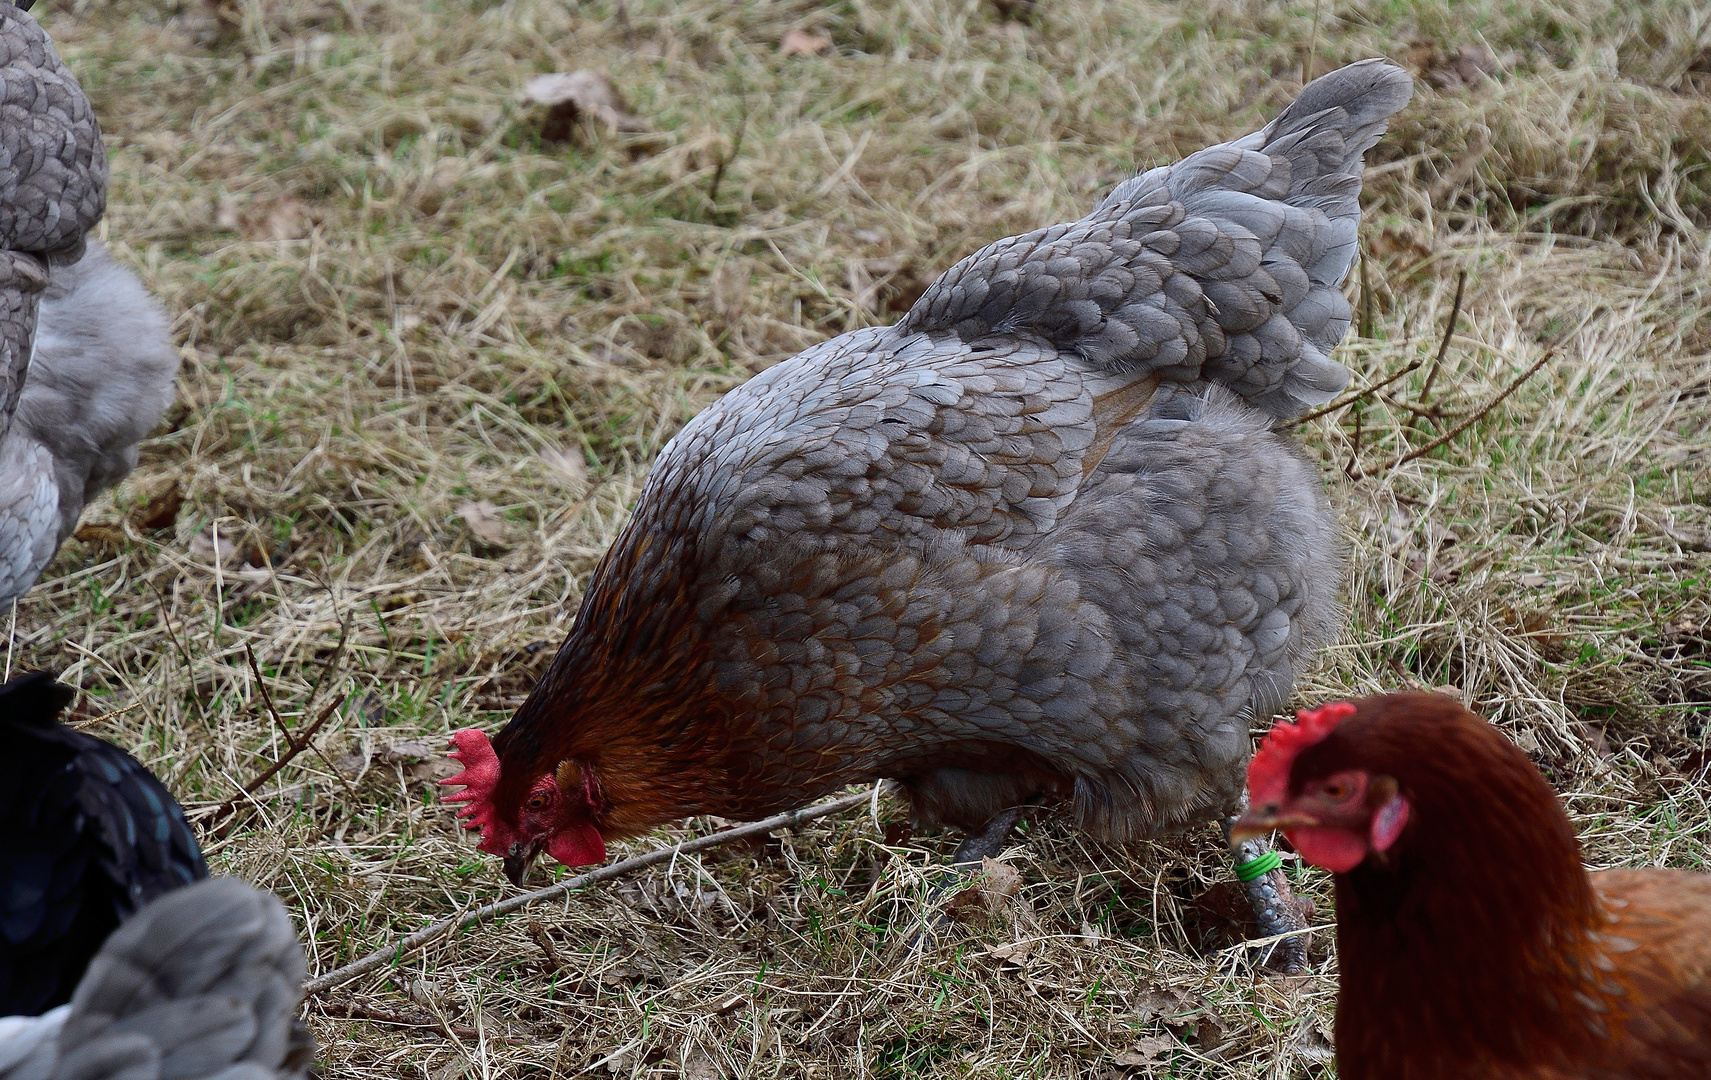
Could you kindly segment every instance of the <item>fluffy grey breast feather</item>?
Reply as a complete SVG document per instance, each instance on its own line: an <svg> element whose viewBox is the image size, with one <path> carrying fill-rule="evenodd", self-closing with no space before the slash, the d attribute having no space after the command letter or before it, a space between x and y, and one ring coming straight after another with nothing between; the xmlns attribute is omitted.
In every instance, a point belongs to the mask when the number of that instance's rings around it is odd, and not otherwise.
<svg viewBox="0 0 1711 1080"><path fill-rule="evenodd" d="M150 904L111 935L84 975L71 1002L41 1017L0 1019L0 1080L285 1080L306 1075L314 1046L295 1018L305 971L301 948L287 913L275 897L235 879L211 879L168 893Z"/></svg>
<svg viewBox="0 0 1711 1080"><path fill-rule="evenodd" d="M0 604L26 591L76 524L87 501L128 474L137 461L137 443L154 427L172 398L179 357L166 316L134 275L114 262L101 243L91 240L81 261L55 269L41 299L34 358L10 428L0 439Z"/></svg>

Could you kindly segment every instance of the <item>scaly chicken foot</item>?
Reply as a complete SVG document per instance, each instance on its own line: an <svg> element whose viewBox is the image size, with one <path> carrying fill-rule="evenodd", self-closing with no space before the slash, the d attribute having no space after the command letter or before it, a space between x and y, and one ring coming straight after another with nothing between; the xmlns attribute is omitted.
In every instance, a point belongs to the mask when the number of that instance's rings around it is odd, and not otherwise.
<svg viewBox="0 0 1711 1080"><path fill-rule="evenodd" d="M967 836L952 856L951 865L953 873L934 885L928 895L925 908L930 911L969 871L980 868L984 859L994 857L1001 852L1020 818L1023 808L1015 807L1001 812L988 821L980 830ZM910 950L919 952L936 932L951 921L949 915L941 912L936 918L926 919L910 942Z"/></svg>
<svg viewBox="0 0 1711 1080"><path fill-rule="evenodd" d="M971 833L958 847L952 858L951 865L959 870L981 865L984 859L994 857L1000 853L1019 820L1022 811L1019 806L1001 812L990 820L979 832Z"/></svg>
<svg viewBox="0 0 1711 1080"><path fill-rule="evenodd" d="M1242 882L1263 938L1287 934L1292 935L1264 948L1259 959L1262 965L1291 974L1303 973L1308 970L1307 952L1310 941L1302 904L1293 894L1281 867L1272 867ZM1230 844L1239 879L1244 868L1258 868L1275 861L1271 844L1263 837ZM1227 841L1236 816L1223 823ZM1245 795L1240 810L1245 811L1247 803Z"/></svg>

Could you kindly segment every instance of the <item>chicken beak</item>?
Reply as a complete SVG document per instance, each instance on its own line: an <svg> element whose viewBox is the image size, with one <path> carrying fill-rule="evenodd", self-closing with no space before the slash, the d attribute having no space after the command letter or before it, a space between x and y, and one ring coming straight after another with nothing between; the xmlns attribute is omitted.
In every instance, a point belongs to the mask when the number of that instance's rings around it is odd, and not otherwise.
<svg viewBox="0 0 1711 1080"><path fill-rule="evenodd" d="M520 842L512 845L503 859L504 874L514 886L521 887L538 852L538 844L531 842Z"/></svg>
<svg viewBox="0 0 1711 1080"><path fill-rule="evenodd" d="M1277 830L1319 825L1317 820L1301 812L1284 813L1275 804L1259 808L1251 808L1233 823L1230 830L1231 843L1239 843L1266 836Z"/></svg>

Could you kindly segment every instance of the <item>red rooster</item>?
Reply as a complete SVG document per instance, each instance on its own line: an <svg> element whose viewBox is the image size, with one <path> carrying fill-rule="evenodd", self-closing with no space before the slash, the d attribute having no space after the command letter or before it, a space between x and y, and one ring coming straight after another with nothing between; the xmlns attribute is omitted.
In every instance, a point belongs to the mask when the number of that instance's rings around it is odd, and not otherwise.
<svg viewBox="0 0 1711 1080"><path fill-rule="evenodd" d="M1415 692L1331 704L1276 725L1249 766L1250 810L1234 826L1237 836L1258 836L1280 827L1305 860L1335 873L1340 985L1336 1023L1338 1074L1343 1080L1682 1080L1711 1076L1711 875L1661 869L1586 871L1570 821L1554 792L1529 759L1494 728L1442 695Z"/></svg>

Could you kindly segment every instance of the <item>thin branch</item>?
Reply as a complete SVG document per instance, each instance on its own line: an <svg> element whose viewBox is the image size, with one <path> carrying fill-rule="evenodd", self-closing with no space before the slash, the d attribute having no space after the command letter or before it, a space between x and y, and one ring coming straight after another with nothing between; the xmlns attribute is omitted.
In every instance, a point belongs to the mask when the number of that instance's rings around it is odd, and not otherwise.
<svg viewBox="0 0 1711 1080"><path fill-rule="evenodd" d="M250 669L256 680L268 712L276 726L285 738L293 757L306 747L326 764L353 802L359 801L358 795L339 770L318 746L308 739L299 740L284 723L274 705L251 647L246 641L245 650Z"/></svg>
<svg viewBox="0 0 1711 1080"><path fill-rule="evenodd" d="M1322 0L1315 0L1312 25L1312 30L1308 51L1303 61L1301 81L1304 87L1311 80L1319 33L1320 11Z"/></svg>
<svg viewBox="0 0 1711 1080"><path fill-rule="evenodd" d="M739 125L730 152L720 157L709 187L708 202L712 210L717 211L717 195L728 165L737 157L741 149L749 117L747 93L745 88L740 99L740 116Z"/></svg>
<svg viewBox="0 0 1711 1080"><path fill-rule="evenodd" d="M328 1015L351 1019L365 1020L394 1026L432 1030L449 1038L455 1043L460 1040L479 1041L482 1035L474 1027L449 1023L424 1010L395 1010L360 1001L336 999L325 1003L323 1007ZM489 1034L487 1041L504 1045L524 1046L531 1045L552 1045L552 1040L524 1039Z"/></svg>
<svg viewBox="0 0 1711 1080"><path fill-rule="evenodd" d="M239 804L250 797L305 749L308 744L337 710L345 703L347 697L341 697L329 704L311 725L305 730L298 740L288 741L288 752L243 786L240 792L219 805L209 819L208 834L212 837L229 825Z"/></svg>
<svg viewBox="0 0 1711 1080"><path fill-rule="evenodd" d="M1461 269L1458 274L1457 285L1450 316L1445 328L1439 349L1425 377L1419 396L1419 402L1423 406L1428 403L1431 391L1443 360L1447 354L1455 328L1459 320L1467 274L1466 269Z"/></svg>
<svg viewBox="0 0 1711 1080"><path fill-rule="evenodd" d="M1378 383L1372 384L1338 401L1333 402L1314 412L1307 414L1281 426L1281 430L1286 430L1345 408L1391 385L1419 368L1423 362L1417 359Z"/></svg>
<svg viewBox="0 0 1711 1080"><path fill-rule="evenodd" d="M1375 327L1375 316L1371 289L1368 274L1368 263L1365 246L1360 247L1359 260L1359 270L1362 308L1360 334L1362 338L1370 339L1374 337Z"/></svg>
<svg viewBox="0 0 1711 1080"><path fill-rule="evenodd" d="M538 901L553 899L593 884L617 878L630 872L733 841L794 827L811 820L835 814L868 803L872 791L865 791L685 841L569 878L547 887L490 904L460 916L434 923L352 963L307 981L304 988L305 998L313 997L391 963L395 959L416 951L459 930L512 913Z"/></svg>
<svg viewBox="0 0 1711 1080"><path fill-rule="evenodd" d="M1362 444L1364 411L1357 410L1355 414L1355 424L1350 458L1343 472L1351 478L1359 477L1356 469Z"/></svg>
<svg viewBox="0 0 1711 1080"><path fill-rule="evenodd" d="M147 584L156 596L162 625L166 630L170 639L179 651L186 665L186 672L191 688L191 700L204 723L208 722L208 715L202 704L200 695L196 692L196 682L194 674L194 663L186 647L180 640L172 624L165 599L159 588L150 580Z"/></svg>
<svg viewBox="0 0 1711 1080"><path fill-rule="evenodd" d="M1392 470L1448 443L1467 430L1487 415L1554 357L1557 349L1553 346L1544 353L1541 358L1489 402L1461 423L1440 437L1411 452L1402 455L1385 464L1350 475L1352 479L1364 479Z"/></svg>

